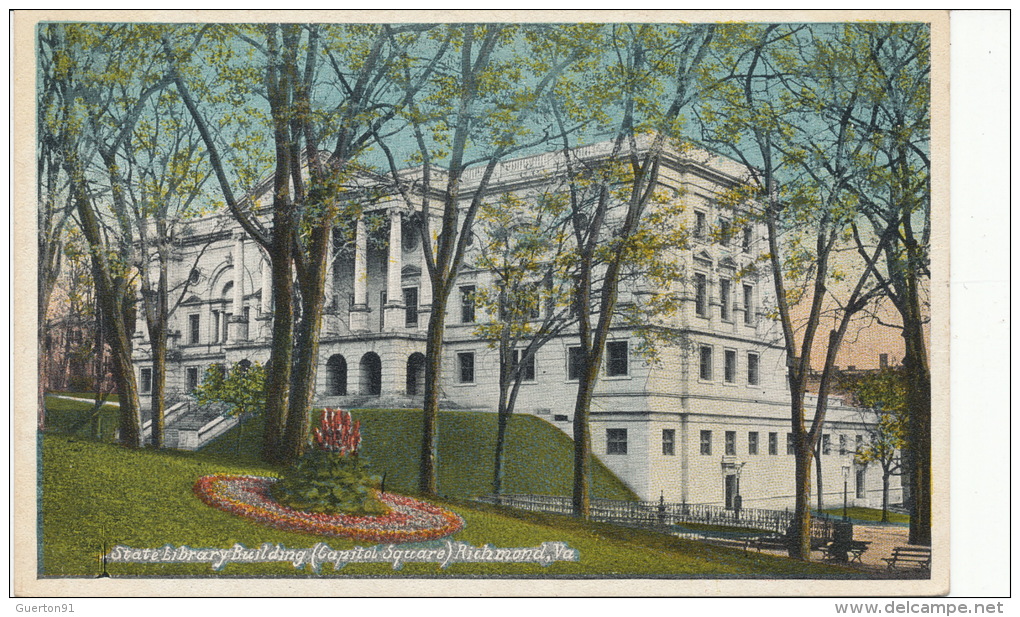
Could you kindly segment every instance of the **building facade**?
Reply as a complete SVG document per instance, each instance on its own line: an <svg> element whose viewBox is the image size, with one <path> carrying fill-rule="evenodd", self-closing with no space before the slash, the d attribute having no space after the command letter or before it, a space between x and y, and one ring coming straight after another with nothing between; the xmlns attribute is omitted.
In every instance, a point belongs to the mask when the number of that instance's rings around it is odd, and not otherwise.
<svg viewBox="0 0 1020 617"><path fill-rule="evenodd" d="M612 329L591 413L593 452L642 498L733 507L739 494L744 508L784 508L794 505L794 464L784 353L777 324L770 317L772 281L753 264L765 247L764 230L721 203L720 196L740 182L741 166L703 150L668 153L658 179L663 189L683 200L683 225L692 232L690 245L679 254L684 270L681 310L669 320L679 342L659 348L655 363L638 353L636 332L622 325ZM420 407L424 381L425 339L433 298L416 218L396 196L373 205L354 225L352 243L336 242L328 276L316 389L316 404L349 407ZM196 222L194 233L179 241L175 277L190 280L187 298L172 315L167 390L192 391L211 363L267 362L272 320L270 264L260 248L224 215ZM498 400L498 353L475 332L479 322L490 319L474 301L476 291L493 284L491 273L472 267L469 254L448 304L442 379L442 405L481 413L494 411ZM845 485L852 504L881 505L882 470L853 463L853 450L868 439L863 413L836 400L829 407L820 450L824 502L842 505ZM576 333L568 330L539 349L521 388L515 412L538 415L570 435L576 384ZM499 164L488 192L528 195L562 181L563 171L552 154L541 154ZM136 334L136 366L145 407L152 382L144 327ZM595 160L608 154L607 144L597 144L573 152L578 159ZM471 171L464 175L463 194L469 199L480 175ZM619 302L630 302L638 288L622 288ZM890 501L898 503L898 479Z"/></svg>

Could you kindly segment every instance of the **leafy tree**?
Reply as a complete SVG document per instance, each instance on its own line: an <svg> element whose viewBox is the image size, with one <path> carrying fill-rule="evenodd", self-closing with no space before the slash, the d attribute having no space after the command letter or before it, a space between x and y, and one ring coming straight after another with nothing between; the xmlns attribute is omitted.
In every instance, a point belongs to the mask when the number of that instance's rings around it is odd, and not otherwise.
<svg viewBox="0 0 1020 617"><path fill-rule="evenodd" d="M868 442L858 447L855 453L855 461L859 464L877 463L881 468L883 481L882 522L888 522L889 484L891 476L902 474L901 455L907 444L909 383L903 367L887 367L873 373L841 377L840 388L853 394L857 404L864 408L863 426L869 437Z"/></svg>
<svg viewBox="0 0 1020 617"><path fill-rule="evenodd" d="M424 417L418 490L427 495L437 494L436 475L437 422L446 310L473 235L472 228L498 163L513 154L549 141L551 121L540 113L539 103L558 75L567 71L590 48L580 45L552 63L529 63L530 50L558 32L558 27L497 24L453 24L437 27L431 35L434 53L429 56L436 69L421 91L407 91L408 105L403 115L416 147L407 160L421 165L422 176L410 179L400 172L404 159L381 137L376 141L389 163L394 189L398 191L409 211L417 212L432 298L426 342ZM469 170L476 174L467 194L462 187Z"/></svg>
<svg viewBox="0 0 1020 617"><path fill-rule="evenodd" d="M142 437L137 385L131 361L132 335L135 324L135 273L132 268L135 237L129 219L126 187L130 182L118 160L129 144L131 135L147 101L170 83L157 75L158 62L151 41L142 28L115 24L43 24L40 28L40 54L48 59L41 63L52 70L54 103L40 113L49 127L43 134L54 141L68 185L68 200L74 205L77 221L88 244L103 330L110 349L120 401L120 440L127 447L141 447Z"/></svg>
<svg viewBox="0 0 1020 617"><path fill-rule="evenodd" d="M877 260L892 238L892 231L884 228L860 254L859 262L849 266L844 256L859 233L857 199L851 184L871 170L868 155L871 145L869 134L855 130L853 119L866 104L854 66L840 62L832 51L833 41L846 41L846 32L839 27L765 24L757 26L728 26L723 30L711 70L722 77L699 111L704 140L744 162L749 172L747 184L731 196L734 202L750 200L761 204L758 213L768 232L768 254L764 257L773 283L786 352L791 399L791 429L794 436L796 506L792 557L810 559L810 478L812 458L820 440L838 352L852 320L880 295L881 287L875 281ZM816 406L809 424L805 407L806 388L816 344L824 353ZM818 336L825 310L831 313L835 324L825 340Z"/></svg>
<svg viewBox="0 0 1020 617"><path fill-rule="evenodd" d="M200 144L186 111L172 90L167 90L150 99L129 138L130 142L118 158L129 180L123 184L129 220L135 231L135 248L133 264L138 275L140 302L146 325L152 362L151 401L151 444L158 449L164 446L164 424L166 401L166 366L169 319L185 298L193 283L191 275L174 282L169 275L171 261L178 258L174 243L192 233L187 221L200 213L197 207L208 173L204 171ZM192 272L204 252L204 247L185 271Z"/></svg>
<svg viewBox="0 0 1020 617"><path fill-rule="evenodd" d="M873 145L870 172L854 185L861 204L860 209L870 224L872 237L892 231L890 242L885 245L878 276L884 292L899 314L901 331L905 351L903 365L908 386L906 404L908 410L906 471L909 476L911 518L909 540L913 544L931 545L931 379L925 331L930 313L927 296L930 280L931 199L930 128L931 54L929 25L919 23L855 24L846 28L853 35L854 49L840 49L842 63L855 65L868 103L852 120L855 129L868 134ZM866 251L867 235L856 236L859 251Z"/></svg>
<svg viewBox="0 0 1020 617"><path fill-rule="evenodd" d="M357 175L365 169L357 162L369 144L401 110L433 68L411 62L408 51L429 27L420 25L296 24L216 25L163 38L171 75L209 152L209 160L230 212L267 255L272 265L273 329L263 455L267 460L296 461L308 442L309 409L315 380L328 258L337 222L357 218L369 197L357 185ZM254 189L270 168L272 192L269 221L261 218L256 200L235 197ZM224 144L210 130L222 121L232 125L231 140ZM264 148L276 155L268 162L259 153Z"/></svg>
<svg viewBox="0 0 1020 617"><path fill-rule="evenodd" d="M567 224L565 194L546 192L527 198L508 193L481 204L475 234L481 240L474 266L492 274L493 284L476 290L475 297L483 312L493 318L478 324L474 332L497 350L499 362L499 389L497 438L494 458L493 493L498 496L502 490L506 433L521 385L533 368L537 351L576 321L572 305L570 267L572 250Z"/></svg>
<svg viewBox="0 0 1020 617"><path fill-rule="evenodd" d="M620 282L629 272L652 283L651 289L667 289L679 278L678 263L669 253L683 247L683 230L669 204L677 204L676 195L664 194L658 180L663 158L669 149L684 151L680 136L680 115L698 93L699 67L713 38L714 26L611 25L589 34L591 46L603 52L593 68L595 82L581 97L566 81L553 90L567 181L570 226L576 253L573 295L578 326L580 375L573 419L574 455L573 510L576 516L588 516L590 504L589 472L591 463L590 408L610 330L615 318L640 328L642 321L633 317L642 313L617 304ZM588 160L575 151L568 120L576 118L594 118L598 128L611 130L611 149L603 159ZM673 294L649 295L643 308L638 302L631 306L659 315L662 321L679 307ZM645 333L666 332L666 328L644 328Z"/></svg>
<svg viewBox="0 0 1020 617"><path fill-rule="evenodd" d="M242 361L234 364L228 368L221 364L212 364L207 368L202 381L193 392L200 404L222 404L225 408L226 413L238 419L237 441L234 449L239 452L242 427L247 420L264 412L266 404L266 368L259 363L250 363Z"/></svg>

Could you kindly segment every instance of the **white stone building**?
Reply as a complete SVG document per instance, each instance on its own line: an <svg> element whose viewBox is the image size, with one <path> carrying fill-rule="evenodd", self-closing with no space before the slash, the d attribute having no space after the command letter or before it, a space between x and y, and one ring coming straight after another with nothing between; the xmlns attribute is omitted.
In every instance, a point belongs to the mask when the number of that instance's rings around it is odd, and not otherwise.
<svg viewBox="0 0 1020 617"><path fill-rule="evenodd" d="M693 245L681 255L687 272L683 309L669 326L683 333L686 343L659 349L659 362L649 365L635 350L637 336L623 326L613 329L591 413L593 452L643 499L731 506L739 492L744 508L785 508L793 505L794 458L790 441L789 396L785 376L785 356L774 321L767 317L772 287L766 275L747 276L744 271L764 248L764 229L742 226L723 244L711 230L734 222L733 208L718 206L719 193L738 183L742 170L736 162L701 151L668 155L659 178L664 188L679 189ZM414 221L397 198L370 208L388 219L371 240L364 220L358 220L353 252L336 254L328 284L317 376L317 404L335 406L420 407L426 332L432 294ZM168 390L189 391L199 382L208 364L268 360L271 320L270 265L258 246L221 216L194 223L199 232L181 240L177 277L193 277L188 300L172 315ZM444 405L483 412L495 410L498 390L496 351L475 335L476 322L484 318L472 301L472 292L490 283L489 273L471 268L468 260L449 303L442 383ZM825 503L842 505L845 475L851 504L881 505L881 469L854 465L851 453L866 436L860 412L836 402L828 410L821 455ZM540 349L517 402L516 412L539 415L570 435L576 382L570 360L577 336L569 331ZM499 166L489 192L527 192L555 181L560 170L551 154L509 160ZM144 406L152 383L143 328L137 328L136 359ZM603 143L574 152L580 158L594 159L609 152ZM480 175L467 172L463 193L468 199ZM898 478L893 478L892 504L899 501ZM632 290L624 289L620 301L626 302Z"/></svg>

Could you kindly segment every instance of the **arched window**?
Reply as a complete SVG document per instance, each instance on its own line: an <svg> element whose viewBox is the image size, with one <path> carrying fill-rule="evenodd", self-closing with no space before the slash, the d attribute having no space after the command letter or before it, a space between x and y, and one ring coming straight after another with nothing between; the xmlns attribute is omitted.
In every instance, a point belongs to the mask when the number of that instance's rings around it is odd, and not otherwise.
<svg viewBox="0 0 1020 617"><path fill-rule="evenodd" d="M346 359L341 355L337 354L330 357L327 362L327 394L331 396L347 396L347 384L348 372Z"/></svg>
<svg viewBox="0 0 1020 617"><path fill-rule="evenodd" d="M425 356L417 352L410 355L407 361L406 392L407 396L417 396L422 394L424 390Z"/></svg>
<svg viewBox="0 0 1020 617"><path fill-rule="evenodd" d="M381 393L381 359L375 352L368 352L361 358L360 365L360 395L379 396Z"/></svg>

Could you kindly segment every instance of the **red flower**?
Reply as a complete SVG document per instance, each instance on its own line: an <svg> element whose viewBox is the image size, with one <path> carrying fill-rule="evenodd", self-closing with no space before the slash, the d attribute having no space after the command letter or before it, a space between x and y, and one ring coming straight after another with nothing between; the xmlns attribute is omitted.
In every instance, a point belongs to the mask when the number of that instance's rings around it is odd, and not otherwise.
<svg viewBox="0 0 1020 617"><path fill-rule="evenodd" d="M345 410L325 408L320 421L320 427L315 429L313 433L316 444L321 450L334 452L344 455L356 455L361 444L360 421L353 421L349 412Z"/></svg>

